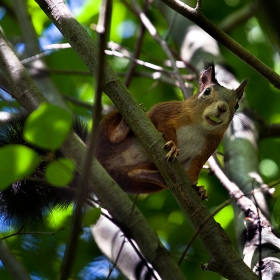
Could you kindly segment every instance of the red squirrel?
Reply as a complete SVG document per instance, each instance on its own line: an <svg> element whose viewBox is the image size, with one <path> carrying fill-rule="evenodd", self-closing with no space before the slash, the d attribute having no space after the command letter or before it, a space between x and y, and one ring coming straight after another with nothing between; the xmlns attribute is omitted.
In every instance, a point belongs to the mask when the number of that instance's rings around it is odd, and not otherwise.
<svg viewBox="0 0 280 280"><path fill-rule="evenodd" d="M201 170L204 164L217 148L221 141L225 132L229 125L237 108L244 91L247 81L245 80L241 83L237 89L233 90L228 89L220 85L215 78L215 70L213 63L206 65L199 79L199 92L185 101L174 101L161 103L154 106L147 114L151 121L159 132L161 132L166 142L165 147L170 149L165 157L169 160L174 160L176 157L182 165L192 183L195 187ZM118 110L115 110L105 117L100 126L98 143L95 155L103 166L116 181L125 192L138 194L145 193L153 193L167 188L165 183L154 164L150 161L149 156L122 117ZM202 199L207 199L206 192L198 186L198 192Z"/></svg>
<svg viewBox="0 0 280 280"><path fill-rule="evenodd" d="M236 90L227 89L219 84L215 78L214 64L208 64L200 76L198 93L185 101L174 101L156 104L147 114L151 121L164 138L166 142L165 148L169 150L166 157L169 161L177 158L182 165L191 181L195 185L203 165L219 145L228 126L237 108L247 82L242 82ZM150 193L162 190L167 187L161 175L149 158L148 154L122 117L117 109L104 118L100 125L97 148L95 155L100 162L116 181L124 191L131 193ZM33 175L22 180L17 180L4 190L0 190L0 214L6 224L17 226L33 227L43 223L43 217L56 206L66 207L73 202L75 193L67 188L57 188L46 182L42 183L38 178L38 171L41 179L49 162L42 160ZM28 144L23 137L23 127L28 114L24 113L14 114L6 124L0 127L0 147L12 144L21 144L30 147L40 155L45 160L49 152ZM78 118L74 118L74 130L85 142L87 138L87 126L81 122ZM203 188L197 187L198 192L203 200L207 197ZM56 158L65 157L59 149L55 154ZM77 186L75 178L69 187L73 188Z"/></svg>

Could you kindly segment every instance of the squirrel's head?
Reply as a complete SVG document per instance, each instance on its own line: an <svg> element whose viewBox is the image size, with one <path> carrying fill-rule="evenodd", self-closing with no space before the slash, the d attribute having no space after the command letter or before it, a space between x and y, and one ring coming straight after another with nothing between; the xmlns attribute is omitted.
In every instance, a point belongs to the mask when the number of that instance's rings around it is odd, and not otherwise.
<svg viewBox="0 0 280 280"><path fill-rule="evenodd" d="M201 74L199 81L199 92L195 96L194 107L197 107L197 111L200 115L200 123L202 123L205 129L213 131L222 132L221 129L225 131L232 119L234 114L238 108L238 104L243 95L244 90L248 80L243 80L241 84L234 90L228 89L224 87L219 84L215 77L215 68L213 63L211 63L206 65L205 70Z"/></svg>

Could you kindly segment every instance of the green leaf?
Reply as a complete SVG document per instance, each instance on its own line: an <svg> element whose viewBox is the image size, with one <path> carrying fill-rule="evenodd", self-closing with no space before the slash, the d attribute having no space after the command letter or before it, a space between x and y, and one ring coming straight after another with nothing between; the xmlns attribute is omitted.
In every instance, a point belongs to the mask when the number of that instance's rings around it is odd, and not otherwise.
<svg viewBox="0 0 280 280"><path fill-rule="evenodd" d="M222 209L215 215L215 219L224 229L230 225L228 224L230 224L232 220L233 222L234 214L233 210L230 204Z"/></svg>
<svg viewBox="0 0 280 280"><path fill-rule="evenodd" d="M93 208L93 209L89 211L85 214L83 218L83 222L84 226L88 227L95 224L99 218L102 212L101 213L101 208Z"/></svg>
<svg viewBox="0 0 280 280"><path fill-rule="evenodd" d="M70 159L66 158L57 158L59 159L53 161L48 164L45 171L45 175L47 180L51 185L59 187L67 186L72 181L74 176L75 166L74 162Z"/></svg>
<svg viewBox="0 0 280 280"><path fill-rule="evenodd" d="M0 189L2 190L8 187L9 185L18 180L21 180L32 174L40 161L39 155L33 150L29 148L22 145L18 145L14 144L15 145L8 145L0 148Z"/></svg>
<svg viewBox="0 0 280 280"><path fill-rule="evenodd" d="M62 144L67 136L72 126L72 118L70 113L63 109L47 103L42 103L37 110L33 111L27 119L24 126L23 136L26 141L36 146L47 150L54 151L58 149Z"/></svg>
<svg viewBox="0 0 280 280"><path fill-rule="evenodd" d="M279 196L274 206L273 212L274 218L275 221L277 225L280 225L280 198Z"/></svg>

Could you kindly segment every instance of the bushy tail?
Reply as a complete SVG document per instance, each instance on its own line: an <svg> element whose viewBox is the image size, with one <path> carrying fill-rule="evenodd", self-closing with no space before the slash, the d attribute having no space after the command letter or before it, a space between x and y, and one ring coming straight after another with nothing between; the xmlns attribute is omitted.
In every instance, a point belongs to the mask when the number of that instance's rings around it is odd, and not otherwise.
<svg viewBox="0 0 280 280"><path fill-rule="evenodd" d="M0 192L0 214L3 221L7 226L31 228L37 227L43 224L43 218L56 206L65 208L74 201L74 192L69 190L69 188L60 188L54 187L49 184L44 182L40 176L41 181L31 180L29 178L15 182L6 189ZM36 151L41 156L47 155L48 151L37 148L26 143L22 136L24 123L28 115L25 113L18 113L13 116L2 126L0 126L0 147L10 144L21 144L29 147ZM73 129L85 142L87 137L87 126L75 117ZM37 169L40 173L44 173L47 163L43 161L38 165ZM56 158L64 157L61 151L56 151ZM38 178L37 172L31 176L31 179ZM69 186L70 187L75 187L76 178Z"/></svg>

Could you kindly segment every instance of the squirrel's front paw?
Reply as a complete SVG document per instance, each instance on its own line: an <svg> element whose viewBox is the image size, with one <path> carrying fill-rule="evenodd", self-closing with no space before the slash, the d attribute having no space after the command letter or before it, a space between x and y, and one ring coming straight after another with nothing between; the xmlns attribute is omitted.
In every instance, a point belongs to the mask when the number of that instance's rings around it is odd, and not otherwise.
<svg viewBox="0 0 280 280"><path fill-rule="evenodd" d="M177 147L175 143L171 140L167 142L164 146L165 150L166 148L170 148L170 150L166 155L167 160L172 160L173 162L178 155L179 155L181 150L178 148Z"/></svg>
<svg viewBox="0 0 280 280"><path fill-rule="evenodd" d="M192 185L195 189L202 200L208 200L207 192L206 191L204 187L205 186L197 186L197 181L196 183L192 183L194 184Z"/></svg>

